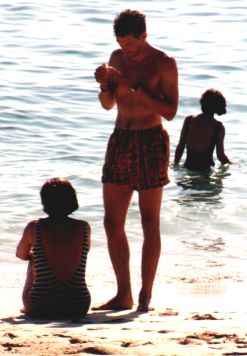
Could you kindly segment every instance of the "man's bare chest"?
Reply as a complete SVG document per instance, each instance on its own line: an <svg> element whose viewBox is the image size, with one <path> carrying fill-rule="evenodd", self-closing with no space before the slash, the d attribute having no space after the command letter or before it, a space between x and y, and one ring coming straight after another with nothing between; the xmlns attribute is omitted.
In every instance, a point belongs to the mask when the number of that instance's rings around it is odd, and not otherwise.
<svg viewBox="0 0 247 356"><path fill-rule="evenodd" d="M139 85L145 88L154 88L156 87L159 80L159 74L155 67L147 63L147 64L124 65L121 66L120 70L124 77L130 82L132 87L136 89Z"/></svg>

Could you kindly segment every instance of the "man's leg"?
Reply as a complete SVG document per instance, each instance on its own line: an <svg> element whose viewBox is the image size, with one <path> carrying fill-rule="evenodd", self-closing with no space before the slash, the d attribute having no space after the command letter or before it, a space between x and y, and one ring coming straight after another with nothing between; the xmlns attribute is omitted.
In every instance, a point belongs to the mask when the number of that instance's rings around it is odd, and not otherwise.
<svg viewBox="0 0 247 356"><path fill-rule="evenodd" d="M142 287L139 296L139 300L138 311L146 311L150 310L149 305L152 295L152 289L155 276L160 255L161 248L160 229L160 209L161 205L163 188L158 188L147 190L143 190L139 192L139 205L141 214L143 231L144 235L144 239L142 253Z"/></svg>
<svg viewBox="0 0 247 356"><path fill-rule="evenodd" d="M108 247L109 253L117 281L117 292L116 296L105 304L96 309L109 309L113 310L124 309L131 309L133 305L133 301L131 288L129 264L130 255L128 243L124 228L127 212L133 192L128 186L109 183L103 183L103 194L105 213L104 224L107 237Z"/></svg>

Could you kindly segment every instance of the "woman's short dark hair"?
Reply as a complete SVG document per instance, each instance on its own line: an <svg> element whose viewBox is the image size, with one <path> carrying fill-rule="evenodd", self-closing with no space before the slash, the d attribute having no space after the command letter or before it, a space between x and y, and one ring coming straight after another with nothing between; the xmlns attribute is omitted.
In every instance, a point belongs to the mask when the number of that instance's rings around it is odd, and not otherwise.
<svg viewBox="0 0 247 356"><path fill-rule="evenodd" d="M130 34L137 38L143 33L146 32L146 22L145 15L139 11L127 9L117 15L115 19L113 24L115 36L119 37L123 37Z"/></svg>
<svg viewBox="0 0 247 356"><path fill-rule="evenodd" d="M226 113L226 100L225 98L220 91L213 89L207 89L202 95L200 99L201 108L203 113L208 113L212 114L217 113L215 114L221 115Z"/></svg>
<svg viewBox="0 0 247 356"><path fill-rule="evenodd" d="M74 189L69 181L63 178L53 178L46 181L42 187L40 192L41 200L45 212L50 216L66 216L77 210L79 206L78 203L75 189Z"/></svg>

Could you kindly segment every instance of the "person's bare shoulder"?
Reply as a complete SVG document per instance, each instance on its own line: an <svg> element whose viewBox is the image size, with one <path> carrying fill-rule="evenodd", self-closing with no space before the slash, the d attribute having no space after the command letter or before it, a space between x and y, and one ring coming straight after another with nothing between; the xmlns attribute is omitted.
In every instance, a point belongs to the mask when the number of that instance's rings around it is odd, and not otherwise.
<svg viewBox="0 0 247 356"><path fill-rule="evenodd" d="M23 238L27 241L33 242L34 241L36 225L38 221L39 220L33 220L29 222L26 226L23 233Z"/></svg>
<svg viewBox="0 0 247 356"><path fill-rule="evenodd" d="M89 223L87 221L83 220L82 220L71 218L71 222L72 220L75 225L77 231L79 236L84 236L84 232L86 234L87 238L88 249L90 249L91 241L90 243L91 237L91 227ZM81 235L81 233L83 230L83 235Z"/></svg>
<svg viewBox="0 0 247 356"><path fill-rule="evenodd" d="M166 53L160 51L159 55L157 56L158 58L158 62L161 68L164 70L168 71L176 69L177 71L177 66L175 58L173 57L168 56Z"/></svg>
<svg viewBox="0 0 247 356"><path fill-rule="evenodd" d="M80 229L85 226L85 223L87 227L90 226L88 222L84 220L72 218L70 218L70 220L74 225L76 227L79 229Z"/></svg>
<svg viewBox="0 0 247 356"><path fill-rule="evenodd" d="M27 233L33 233L33 232L35 229L36 223L37 225L38 220L33 220L31 221L26 225L25 230Z"/></svg>
<svg viewBox="0 0 247 356"><path fill-rule="evenodd" d="M110 57L109 64L110 66L117 67L117 66L122 59L123 57L123 53L122 49L117 49L113 51Z"/></svg>
<svg viewBox="0 0 247 356"><path fill-rule="evenodd" d="M123 54L123 52L121 48L117 48L119 49L114 50L111 55L112 56L118 56Z"/></svg>
<svg viewBox="0 0 247 356"><path fill-rule="evenodd" d="M156 61L161 63L165 61L169 62L170 60L175 61L175 59L174 58L170 56L162 50L158 48L154 47L151 47L150 54L150 58L151 58Z"/></svg>
<svg viewBox="0 0 247 356"><path fill-rule="evenodd" d="M157 71L162 77L163 78L165 78L166 83L172 83L172 84L176 89L178 86L178 71L176 61L174 57L171 57L164 52L156 49L153 56L152 62L152 66L156 66L155 67Z"/></svg>
<svg viewBox="0 0 247 356"><path fill-rule="evenodd" d="M190 115L186 117L187 122L189 120L193 120L194 121L199 119L199 116L197 115Z"/></svg>

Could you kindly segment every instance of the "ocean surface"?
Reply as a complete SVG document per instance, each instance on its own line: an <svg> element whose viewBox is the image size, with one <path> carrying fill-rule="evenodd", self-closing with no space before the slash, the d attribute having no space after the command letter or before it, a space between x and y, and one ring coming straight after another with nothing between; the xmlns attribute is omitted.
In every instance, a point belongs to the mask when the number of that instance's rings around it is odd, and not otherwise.
<svg viewBox="0 0 247 356"><path fill-rule="evenodd" d="M176 118L170 122L162 120L171 138L171 164L169 170L170 184L165 187L161 213L162 253L155 283L206 282L218 280L245 281L247 277L247 234L246 177L247 167L246 124L247 102L246 98L247 68L246 54L247 40L247 1L210 0L206 2L201 0L140 1L60 0L10 1L0 0L0 117L0 165L1 169L0 202L0 287L16 288L23 285L27 263L15 258L15 250L24 228L30 220L44 216L40 202L39 191L46 179L60 175L69 179L77 191L80 208L74 215L88 221L92 228L92 247L88 258L87 279L90 286L115 286L115 280L108 254L103 224L103 214L101 172L107 141L113 129L116 110L106 111L100 106L97 96L98 86L94 79L94 71L97 66L108 61L110 54L117 46L113 33L112 24L116 14L126 8L141 10L147 15L148 42L176 58L179 72L180 101ZM227 114L220 117L226 128L225 151L234 164L223 167L216 161L215 169L208 175L192 174L182 168L174 168L172 164L183 121L186 115L200 113L199 99L202 92L211 87L221 90L227 100ZM126 227L131 249L131 271L135 285L140 285L140 268L142 235L137 197L135 193L128 215Z"/></svg>

